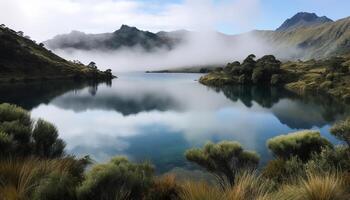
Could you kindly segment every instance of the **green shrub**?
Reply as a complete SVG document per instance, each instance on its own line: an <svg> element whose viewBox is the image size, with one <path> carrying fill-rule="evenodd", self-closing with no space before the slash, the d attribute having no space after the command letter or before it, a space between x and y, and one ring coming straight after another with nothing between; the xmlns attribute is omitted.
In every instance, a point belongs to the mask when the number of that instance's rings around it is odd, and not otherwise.
<svg viewBox="0 0 350 200"><path fill-rule="evenodd" d="M51 124L43 120L39 119L33 129L33 121L30 116L28 112L21 108L13 105L7 104L0 104L0 132L6 133L7 137L5 141L5 136L6 135L2 134L2 142L6 142L1 147L1 152L2 156L19 156L23 157L30 156L36 156L48 158L53 158L62 157L64 154L65 143L62 140L58 138L58 132L56 128Z"/></svg>
<svg viewBox="0 0 350 200"><path fill-rule="evenodd" d="M282 82L282 78L280 74L273 74L271 77L271 83L270 81L271 85L277 85L281 83Z"/></svg>
<svg viewBox="0 0 350 200"><path fill-rule="evenodd" d="M41 156L42 157L51 158L58 157L62 156L64 152L65 144L61 139L58 139L58 131L56 127L52 124L41 119L39 119L36 124L33 131L32 136L34 140L34 149L35 155Z"/></svg>
<svg viewBox="0 0 350 200"><path fill-rule="evenodd" d="M339 139L345 141L350 149L350 118L348 118L346 119L338 122L334 124L334 125L330 130L331 133Z"/></svg>
<svg viewBox="0 0 350 200"><path fill-rule="evenodd" d="M125 158L121 157L117 157L112 159L109 163L96 165L87 173L86 178L83 182L81 186L78 190L78 195L79 199L90 200L100 199L109 200L114 200L120 198L140 199L145 195L147 191L150 186L153 174L153 168L149 163L135 164L131 163Z"/></svg>
<svg viewBox="0 0 350 200"><path fill-rule="evenodd" d="M303 177L305 174L304 165L302 161L297 157L293 157L287 160L277 158L277 159L269 161L262 171L262 175L267 178L277 183L284 183L293 181L296 177Z"/></svg>
<svg viewBox="0 0 350 200"><path fill-rule="evenodd" d="M306 163L306 167L310 172L310 170L315 171L329 171L336 170L344 172L350 171L350 154L347 147L341 146L337 146L334 148L325 148L318 154L314 154L310 160Z"/></svg>
<svg viewBox="0 0 350 200"><path fill-rule="evenodd" d="M306 161L310 158L313 153L319 153L325 147L332 147L332 144L326 139L320 136L320 132L308 130L304 130L306 131L301 131L284 135L277 136L273 138L268 140L267 143L268 148L272 151L273 155L279 158L286 159L296 156L300 158L301 160Z"/></svg>
<svg viewBox="0 0 350 200"><path fill-rule="evenodd" d="M191 149L185 152L186 159L197 164L216 176L220 182L221 185L225 185L227 183L234 185L236 176L237 173L243 169L254 169L258 164L259 160L259 156L255 152L247 151L243 150L242 146L238 142L228 141L223 141L216 144L210 142L205 145L202 149L197 148Z"/></svg>
<svg viewBox="0 0 350 200"><path fill-rule="evenodd" d="M38 186L35 190L33 196L33 200L66 200L76 200L76 185L73 180L75 179L69 175L69 174L53 172L53 173L49 174L47 178L43 178L40 182Z"/></svg>

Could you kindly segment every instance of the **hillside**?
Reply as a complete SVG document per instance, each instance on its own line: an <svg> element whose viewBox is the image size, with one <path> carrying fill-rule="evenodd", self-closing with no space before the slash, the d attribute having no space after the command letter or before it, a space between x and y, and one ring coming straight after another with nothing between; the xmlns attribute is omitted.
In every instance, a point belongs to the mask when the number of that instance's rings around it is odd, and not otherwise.
<svg viewBox="0 0 350 200"><path fill-rule="evenodd" d="M255 31L251 33L268 43L274 45L277 50L281 52L285 51L289 51L294 48L294 53L293 58L300 59L309 59L313 58L318 59L336 55L344 55L350 53L350 17L333 22L325 23L320 25L316 25L308 27L304 27L289 31Z"/></svg>
<svg viewBox="0 0 350 200"><path fill-rule="evenodd" d="M42 45L44 44L37 44L26 36L24 37L22 32L17 32L3 26L0 29L0 81L11 81L33 79L53 79L64 78L87 79L111 79L113 76L110 71L103 72L97 69L90 67L88 67L80 63L74 63L66 60L56 55Z"/></svg>

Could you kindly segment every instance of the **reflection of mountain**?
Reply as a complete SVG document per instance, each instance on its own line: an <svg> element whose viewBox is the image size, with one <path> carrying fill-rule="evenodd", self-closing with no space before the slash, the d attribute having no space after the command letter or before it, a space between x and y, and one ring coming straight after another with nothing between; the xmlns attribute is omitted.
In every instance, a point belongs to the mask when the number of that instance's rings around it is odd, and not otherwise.
<svg viewBox="0 0 350 200"><path fill-rule="evenodd" d="M273 114L278 118L280 122L288 126L293 129L311 129L313 126L322 127L329 123L332 123L337 120L345 117L350 114L350 106L342 104L331 98L328 98L324 96L313 95L301 97L294 94L281 88L260 87L254 86L227 86L220 88L213 88L218 92L222 92L226 97L235 102L239 100L247 107L251 107L254 102L258 104L262 107L270 109Z"/></svg>
<svg viewBox="0 0 350 200"><path fill-rule="evenodd" d="M0 102L3 103L3 102L12 103L20 106L28 110L30 110L35 107L43 103L48 104L52 99L65 93L72 90L79 90L86 87L90 86L94 88L98 87L96 82L81 81L65 80L56 80L54 81L23 82L4 84L0 84Z"/></svg>
<svg viewBox="0 0 350 200"><path fill-rule="evenodd" d="M124 96L116 91L115 93L104 93L101 90L98 95L92 97L89 93L73 94L67 94L56 99L52 103L55 105L65 109L70 109L76 112L81 112L91 109L115 110L125 115L136 114L143 111L153 111L151 110L163 111L175 109L180 109L176 101L172 98L163 94L147 93L143 94L138 97L132 96Z"/></svg>

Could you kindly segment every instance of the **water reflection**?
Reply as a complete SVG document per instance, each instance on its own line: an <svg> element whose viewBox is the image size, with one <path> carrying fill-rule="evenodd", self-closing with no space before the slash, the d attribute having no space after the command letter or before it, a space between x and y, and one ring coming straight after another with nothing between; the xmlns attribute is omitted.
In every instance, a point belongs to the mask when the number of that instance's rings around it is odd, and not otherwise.
<svg viewBox="0 0 350 200"><path fill-rule="evenodd" d="M349 107L321 96L308 96L303 98L280 88L240 87L207 88L195 81L200 77L195 74L127 74L110 83L97 84L91 83L63 81L46 83L14 84L0 87L0 101L18 104L32 111L32 116L44 118L56 124L63 138L67 143L68 152L77 155L84 155L89 154L98 161L104 161L115 155L125 155L134 160L150 160L156 165L158 173L166 172L178 167L192 169L191 165L184 160L183 152L190 147L203 145L206 141L237 140L247 148L257 150L265 163L271 157L265 145L267 139L280 134L307 128L319 129L323 135L335 142L337 141L328 133L329 126L336 120L349 114Z"/></svg>

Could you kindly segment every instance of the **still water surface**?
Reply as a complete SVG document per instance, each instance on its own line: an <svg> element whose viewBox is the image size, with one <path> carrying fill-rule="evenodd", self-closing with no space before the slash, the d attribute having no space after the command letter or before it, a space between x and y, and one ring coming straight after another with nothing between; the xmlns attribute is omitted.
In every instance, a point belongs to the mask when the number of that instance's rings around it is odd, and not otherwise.
<svg viewBox="0 0 350 200"><path fill-rule="evenodd" d="M90 154L95 161L103 162L116 155L124 155L135 161L150 160L156 167L158 174L178 168L191 169L193 166L186 162L183 155L186 149L196 146L201 146L208 141L237 140L247 149L256 150L260 155L263 163L272 158L266 147L266 140L277 135L303 129L313 129L320 130L322 134L333 142L337 142L329 133L330 126L336 119L340 119L349 113L349 108L324 97L315 95L303 98L282 89L272 88L242 87L209 88L198 83L199 74L154 74L134 73L121 75L111 83L93 84L66 81L1 85L0 90L0 102L15 103L31 111L33 118L43 118L55 124L59 130L61 138L66 141L68 153L80 156Z"/></svg>

